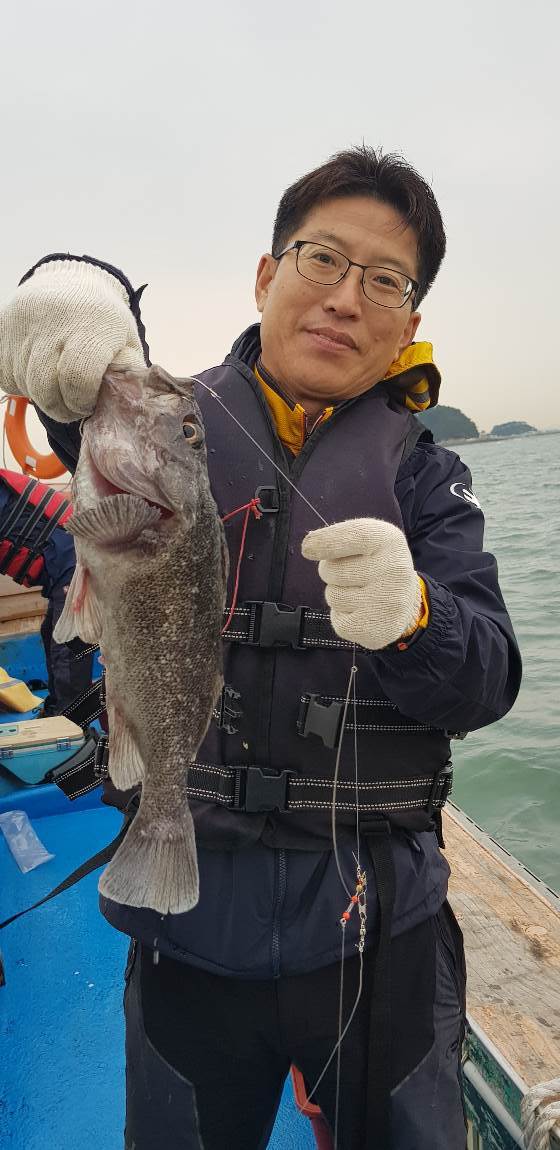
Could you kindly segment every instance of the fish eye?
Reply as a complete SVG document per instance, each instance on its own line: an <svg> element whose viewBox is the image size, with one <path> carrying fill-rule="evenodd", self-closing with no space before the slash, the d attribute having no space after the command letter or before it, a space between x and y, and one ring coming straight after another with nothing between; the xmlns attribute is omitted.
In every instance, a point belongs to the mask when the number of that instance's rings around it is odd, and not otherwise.
<svg viewBox="0 0 560 1150"><path fill-rule="evenodd" d="M192 420L188 419L183 419L183 433L185 438L192 447L201 447L203 440L203 434L202 430L198 424Z"/></svg>

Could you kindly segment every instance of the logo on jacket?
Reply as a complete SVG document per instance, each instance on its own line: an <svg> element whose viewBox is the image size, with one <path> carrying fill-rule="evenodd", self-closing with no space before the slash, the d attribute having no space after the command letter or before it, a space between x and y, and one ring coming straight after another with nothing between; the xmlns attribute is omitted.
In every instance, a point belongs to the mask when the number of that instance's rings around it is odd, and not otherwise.
<svg viewBox="0 0 560 1150"><path fill-rule="evenodd" d="M474 493L463 483L455 482L450 487L451 494L480 509L481 509L481 505Z"/></svg>

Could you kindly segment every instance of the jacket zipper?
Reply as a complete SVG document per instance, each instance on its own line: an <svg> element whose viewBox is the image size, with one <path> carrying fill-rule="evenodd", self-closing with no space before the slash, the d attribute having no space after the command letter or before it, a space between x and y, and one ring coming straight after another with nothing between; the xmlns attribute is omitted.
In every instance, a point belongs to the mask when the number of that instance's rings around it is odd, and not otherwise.
<svg viewBox="0 0 560 1150"><path fill-rule="evenodd" d="M307 442L310 437L318 426L325 420L325 408L318 416L314 418L304 413L303 420L303 443Z"/></svg>
<svg viewBox="0 0 560 1150"><path fill-rule="evenodd" d="M280 927L280 919L285 898L287 874L286 851L281 848L275 850L275 893L273 911L271 947L271 955L273 978L279 978L281 970Z"/></svg>

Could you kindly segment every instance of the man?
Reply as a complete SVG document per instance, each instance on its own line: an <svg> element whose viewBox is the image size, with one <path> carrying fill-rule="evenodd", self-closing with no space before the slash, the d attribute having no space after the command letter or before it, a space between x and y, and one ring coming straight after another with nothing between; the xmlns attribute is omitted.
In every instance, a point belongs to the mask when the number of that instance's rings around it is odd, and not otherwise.
<svg viewBox="0 0 560 1150"><path fill-rule="evenodd" d="M436 446L413 414L438 401L439 379L428 345L412 343L421 319L418 307L438 271L446 246L441 216L430 188L406 162L362 147L336 156L286 190L278 210L271 251L259 261L255 295L262 323L242 334L222 367L204 373L196 394L204 415L212 488L222 517L251 504L259 516L227 518L231 573L224 647L225 692L189 777L199 851L201 897L193 913L167 917L103 902L105 916L134 939L127 975L128 1148L197 1145L189 1082L194 1086L204 1150L255 1150L266 1146L288 1067L296 1063L331 1126L338 1150L464 1150L466 1139L460 1083L460 1050L464 1009L464 969L460 933L446 902L448 866L438 846L439 814L450 785L449 738L499 719L512 706L520 682L519 655L497 581L495 560L482 551L483 518L469 493L470 474L455 454ZM32 269L0 320L0 379L4 388L31 396L42 413L52 446L70 466L80 446L76 420L91 413L105 367L141 364L148 355L136 294L120 271L87 258L53 256ZM338 1014L342 945L345 953L341 1021ZM338 1059L332 1054L355 1007Z"/></svg>
<svg viewBox="0 0 560 1150"><path fill-rule="evenodd" d="M17 583L26 587L39 586L49 605L40 629L45 653L49 690L41 712L43 717L60 714L87 689L91 681L92 655L86 644L75 642L72 647L54 642L53 631L64 605L65 597L76 563L73 539L62 527L71 512L70 504L63 494L21 473L0 468L0 572L8 575Z"/></svg>

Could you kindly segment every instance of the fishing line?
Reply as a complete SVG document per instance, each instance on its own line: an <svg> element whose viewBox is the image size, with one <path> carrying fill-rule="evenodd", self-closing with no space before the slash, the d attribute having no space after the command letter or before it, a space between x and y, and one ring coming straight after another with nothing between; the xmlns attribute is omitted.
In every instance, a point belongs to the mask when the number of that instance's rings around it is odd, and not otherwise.
<svg viewBox="0 0 560 1150"><path fill-rule="evenodd" d="M358 777L358 735L357 712L356 683L356 674L353 677L353 689L354 745L355 785L356 819L356 833L357 855L354 856L358 872L361 872L360 851L359 818L359 800ZM354 644L353 651L353 658L354 664L356 657L356 649Z"/></svg>
<svg viewBox="0 0 560 1150"><path fill-rule="evenodd" d="M307 505L325 526L331 526L328 522L291 480L287 474L283 471L241 423L233 413L229 410L220 397L210 386L206 384L197 377L191 376L188 378L199 384L216 399L219 404L253 444L289 485L293 490Z"/></svg>
<svg viewBox="0 0 560 1150"><path fill-rule="evenodd" d="M342 929L341 940L341 963L339 985L338 1037L337 1063L336 1080L334 1136L334 1145L336 1150L338 1143L339 1111L340 1095L341 1061L342 1044L340 1040L340 1036L342 1032L343 1018L344 971L345 943L345 929Z"/></svg>
<svg viewBox="0 0 560 1150"><path fill-rule="evenodd" d="M310 1101L324 1077L333 1059L339 1050L352 1022L358 1006L361 997L363 986L363 951L360 950L359 977L359 982L357 994L348 1020L319 1077L316 1081L313 1087L307 1096L307 1100ZM343 946L344 944L344 935L343 937Z"/></svg>
<svg viewBox="0 0 560 1150"><path fill-rule="evenodd" d="M356 665L356 647L354 643L352 650L352 663L346 693L336 754L331 807L331 830L335 862L341 884L350 901L349 908L340 919L342 937L337 1041L315 1084L307 1096L309 1102L328 1071L333 1058L337 1056L335 1111L334 1150L337 1150L339 1111L341 1046L353 1020L361 998L363 985L363 954L365 945L367 913L366 874L362 871L360 861L358 764L356 677L358 669ZM356 852L354 856L357 876L356 893L352 894L343 875L338 849L336 825L336 799L343 740L351 695L352 700L354 723L354 763L356 806ZM356 904L360 919L359 940L356 945L359 953L359 976L357 993L348 1020L342 1030L346 922L350 916L350 911ZM189 376L191 380L204 388L219 404L231 419L297 495L326 527L330 524L229 409L214 389L195 376Z"/></svg>
<svg viewBox="0 0 560 1150"><path fill-rule="evenodd" d="M343 1041L350 1027L360 1003L363 986L363 954L365 946L367 915L367 901L365 875L361 868L360 859L357 727L356 673L358 669L355 662L356 649L354 644L353 649L353 661L348 682L336 757L331 808L331 827L334 856L340 880L350 900L350 906L357 906L360 919L359 940L357 944L359 955L359 978L356 996L346 1024L343 1030L343 1001L346 925L346 921L343 916L340 921L342 935L339 995L338 1033L337 1041L316 1081L307 1096L309 1102L313 1098L333 1059L337 1055L337 1065L335 1103L334 1150L337 1150L339 1113L341 1050ZM354 724L354 765L356 800L356 852L353 856L356 863L358 882L355 887L364 886L359 894L352 895L343 876L338 850L336 826L336 793L344 732L351 693L352 697Z"/></svg>
<svg viewBox="0 0 560 1150"><path fill-rule="evenodd" d="M352 892L348 887L343 875L339 857L336 826L336 798L342 749L343 738L346 725L346 719L352 688L358 669L355 663L355 645L353 651L353 663L350 672L342 716L340 735L338 742L334 773L331 808L331 831L335 861L341 883L348 897L352 899ZM356 727L356 714L354 710L354 727Z"/></svg>

